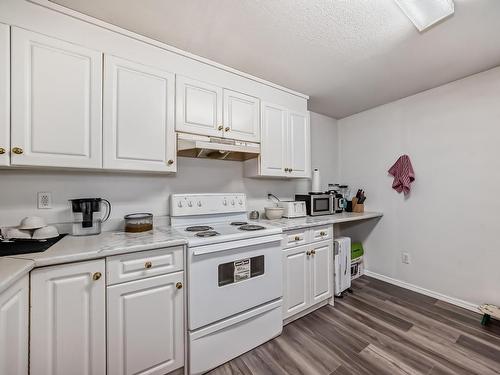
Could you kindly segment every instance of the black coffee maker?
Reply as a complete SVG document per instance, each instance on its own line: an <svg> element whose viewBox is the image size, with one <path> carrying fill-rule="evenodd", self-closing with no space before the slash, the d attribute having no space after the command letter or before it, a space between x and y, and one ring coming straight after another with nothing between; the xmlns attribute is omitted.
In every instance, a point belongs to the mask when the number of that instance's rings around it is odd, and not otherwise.
<svg viewBox="0 0 500 375"><path fill-rule="evenodd" d="M101 224L110 218L111 210L111 205L108 200L101 198L81 198L77 199L71 199L70 202L73 215L72 235L79 236L101 234ZM105 215L100 214L103 210L103 206L105 206Z"/></svg>

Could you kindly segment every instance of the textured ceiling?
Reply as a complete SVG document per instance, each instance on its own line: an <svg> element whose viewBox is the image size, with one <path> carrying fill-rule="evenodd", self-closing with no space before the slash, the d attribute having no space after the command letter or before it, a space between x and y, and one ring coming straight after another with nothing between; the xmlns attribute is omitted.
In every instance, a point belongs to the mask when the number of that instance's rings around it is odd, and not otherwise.
<svg viewBox="0 0 500 375"><path fill-rule="evenodd" d="M455 0L455 15L425 32L420 34L392 0L141 0L54 0L54 2L193 53L306 94L310 95L310 110L339 118L455 80L500 64L500 0Z"/></svg>

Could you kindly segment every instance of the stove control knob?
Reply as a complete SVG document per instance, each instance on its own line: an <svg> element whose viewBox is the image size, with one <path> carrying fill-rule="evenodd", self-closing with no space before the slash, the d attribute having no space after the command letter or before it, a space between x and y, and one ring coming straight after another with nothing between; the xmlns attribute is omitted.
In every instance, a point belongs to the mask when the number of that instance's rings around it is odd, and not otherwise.
<svg viewBox="0 0 500 375"><path fill-rule="evenodd" d="M224 206L228 206L226 205L228 204L226 199L224 199L223 204Z"/></svg>
<svg viewBox="0 0 500 375"><path fill-rule="evenodd" d="M189 201L188 204L189 207L192 207L193 205L192 201Z"/></svg>
<svg viewBox="0 0 500 375"><path fill-rule="evenodd" d="M178 205L179 208L182 208L183 206L181 201L179 201L177 205Z"/></svg>
<svg viewBox="0 0 500 375"><path fill-rule="evenodd" d="M199 208L200 207L202 206L202 202L200 201L199 200L197 204Z"/></svg>
<svg viewBox="0 0 500 375"><path fill-rule="evenodd" d="M233 200L232 199L231 203L234 207L235 204L235 201Z"/></svg>

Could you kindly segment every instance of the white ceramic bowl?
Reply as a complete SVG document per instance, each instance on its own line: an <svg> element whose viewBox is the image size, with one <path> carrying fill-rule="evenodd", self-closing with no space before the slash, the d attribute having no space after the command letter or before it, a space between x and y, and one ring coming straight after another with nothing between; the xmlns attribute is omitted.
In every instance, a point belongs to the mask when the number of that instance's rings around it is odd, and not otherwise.
<svg viewBox="0 0 500 375"><path fill-rule="evenodd" d="M279 207L265 207L265 212L266 216L269 220L273 220L282 218L284 210L283 208Z"/></svg>
<svg viewBox="0 0 500 375"><path fill-rule="evenodd" d="M24 230L16 228L8 228L6 231L6 236L4 236L8 239L31 239L32 237L31 232L27 230Z"/></svg>
<svg viewBox="0 0 500 375"><path fill-rule="evenodd" d="M49 225L35 230L33 233L33 237L32 238L37 240L48 239L56 237L60 234L59 233L56 227L54 226Z"/></svg>
<svg viewBox="0 0 500 375"><path fill-rule="evenodd" d="M32 217L25 217L25 218L21 220L20 226L17 228L21 229L26 230L31 230L41 228L46 226L45 220L43 218L35 216L30 216Z"/></svg>

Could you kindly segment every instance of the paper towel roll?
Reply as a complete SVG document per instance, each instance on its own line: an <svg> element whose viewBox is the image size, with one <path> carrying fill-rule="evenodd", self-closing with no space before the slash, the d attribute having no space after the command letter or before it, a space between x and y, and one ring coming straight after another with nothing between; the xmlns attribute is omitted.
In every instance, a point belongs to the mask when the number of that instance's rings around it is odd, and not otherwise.
<svg viewBox="0 0 500 375"><path fill-rule="evenodd" d="M321 192L320 187L320 174L319 169L315 168L313 171L311 187L311 192Z"/></svg>

